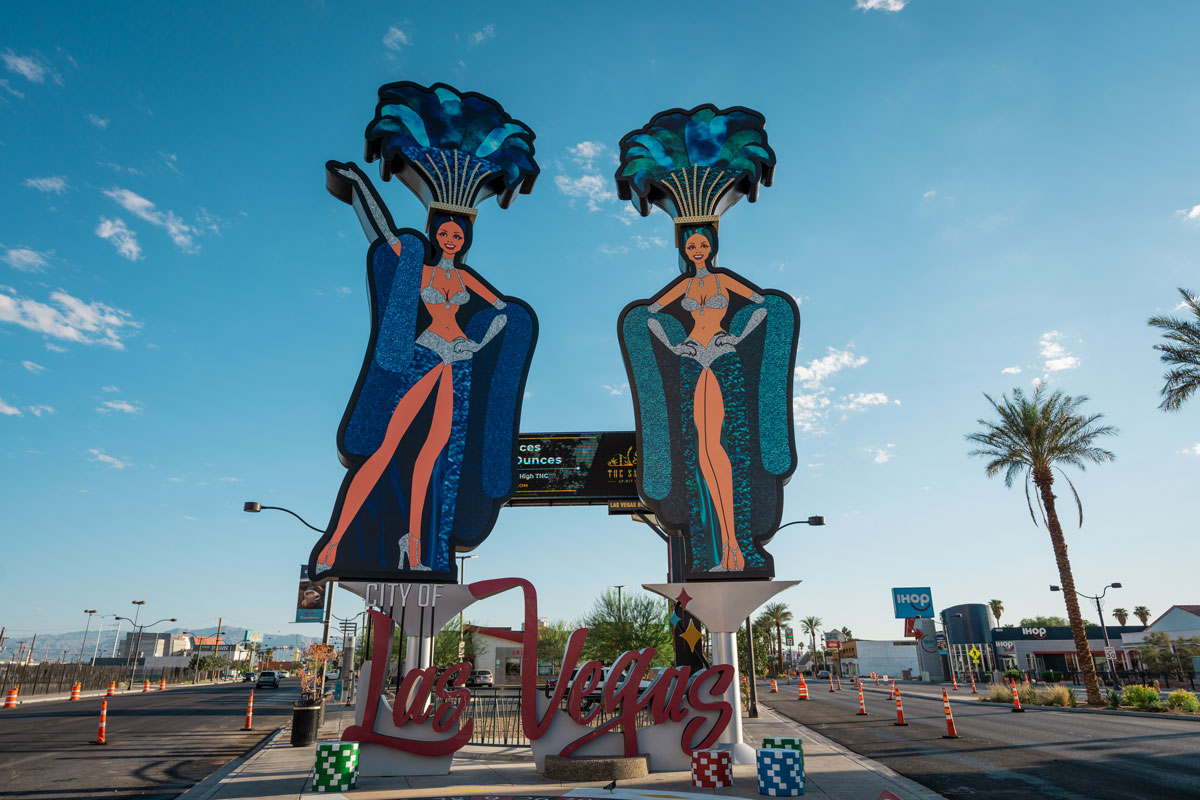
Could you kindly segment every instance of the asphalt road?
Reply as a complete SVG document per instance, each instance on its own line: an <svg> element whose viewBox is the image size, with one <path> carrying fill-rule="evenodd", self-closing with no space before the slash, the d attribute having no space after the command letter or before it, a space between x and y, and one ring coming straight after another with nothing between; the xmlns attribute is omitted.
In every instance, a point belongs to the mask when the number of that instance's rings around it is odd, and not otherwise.
<svg viewBox="0 0 1200 800"><path fill-rule="evenodd" d="M101 698L24 704L16 709L0 709L0 797L27 800L81 800L101 797L152 800L174 798L224 764L248 751L291 717L291 702L299 696L299 679L285 679L279 690L255 690L254 731L243 732L246 704L252 683L233 683L194 687L173 687L164 692L118 694L108 702L106 746L92 745L97 735Z"/></svg>
<svg viewBox="0 0 1200 800"><path fill-rule="evenodd" d="M868 716L858 716L858 693L844 680L842 692L829 693L828 683L809 682L811 701L796 701L797 686L780 685L778 694L771 694L760 684L760 701L836 742L946 796L990 800L1049 798L1056 800L1164 800L1168 798L1200 798L1200 721L1034 710L1016 714L1007 706L976 702L968 686L949 692L959 739L944 739L946 725L940 689L920 684L900 684L907 726L896 726L895 702L887 700L887 688L865 684L864 695Z"/></svg>

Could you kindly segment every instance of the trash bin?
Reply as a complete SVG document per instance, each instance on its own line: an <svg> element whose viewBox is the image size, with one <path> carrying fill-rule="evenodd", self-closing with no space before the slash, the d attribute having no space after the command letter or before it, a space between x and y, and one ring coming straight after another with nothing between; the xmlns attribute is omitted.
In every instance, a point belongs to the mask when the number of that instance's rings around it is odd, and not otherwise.
<svg viewBox="0 0 1200 800"><path fill-rule="evenodd" d="M316 744L323 704L313 704L306 701L295 701L293 708L293 714L291 736L290 742L292 746L310 746Z"/></svg>

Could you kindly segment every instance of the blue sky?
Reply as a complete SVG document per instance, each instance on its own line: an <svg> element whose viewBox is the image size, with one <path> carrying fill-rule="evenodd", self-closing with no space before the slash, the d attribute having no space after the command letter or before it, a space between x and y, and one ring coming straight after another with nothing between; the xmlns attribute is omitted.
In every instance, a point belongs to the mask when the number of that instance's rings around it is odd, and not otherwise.
<svg viewBox="0 0 1200 800"><path fill-rule="evenodd" d="M254 630L290 632L297 571L314 539L285 514L241 514L244 499L285 506L324 526L342 475L334 433L360 366L368 328L362 234L351 210L324 192L325 160L359 160L378 85L394 80L441 81L492 96L533 129L542 173L533 193L503 212L490 200L481 211L469 262L502 291L528 300L541 320L522 424L524 431L631 429L633 414L614 329L624 303L650 294L676 274L669 221L658 213L642 220L616 200L612 176L618 139L662 109L712 102L761 110L778 162L775 185L725 215L720 263L799 298L803 325L796 385L799 468L788 487L785 520L826 514L828 528L789 527L771 544L779 577L804 580L781 597L795 611L872 637L898 637L888 587L932 585L936 606L1003 598L1009 617L1064 613L1047 535L1031 524L1021 491L986 478L963 439L988 408L982 396L1041 381L1079 395L1121 429L1116 463L1073 475L1086 508L1085 527L1067 532L1077 582L1084 592L1121 580L1113 607L1196 602L1193 494L1200 471L1200 405L1168 417L1156 409L1162 371L1145 318L1175 308L1177 286L1200 288L1200 162L1195 158L1200 115L1196 4L827 0L803 3L694 4L689 13L603 4L400 4L396 3L7 5L0 17L0 519L9 635L81 629L84 607L122 614L132 599L147 599L146 615L204 628L221 617ZM536 582L545 616L576 617L609 585L662 581L667 554L652 532L601 509L508 509L467 569L469 579L520 574ZM380 187L399 224L419 226L425 218L416 199L395 182ZM476 605L478 622L516 624L517 598ZM344 596L335 611L345 617L362 607Z"/></svg>

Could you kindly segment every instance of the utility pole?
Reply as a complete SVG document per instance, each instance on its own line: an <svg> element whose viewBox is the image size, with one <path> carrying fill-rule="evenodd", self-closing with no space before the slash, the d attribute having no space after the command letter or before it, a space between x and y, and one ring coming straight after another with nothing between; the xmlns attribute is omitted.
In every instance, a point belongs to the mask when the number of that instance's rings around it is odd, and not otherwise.
<svg viewBox="0 0 1200 800"><path fill-rule="evenodd" d="M3 644L5 637L6 627L0 627L0 652L3 648Z"/></svg>
<svg viewBox="0 0 1200 800"><path fill-rule="evenodd" d="M32 660L34 648L36 644L37 634L38 633L34 633L27 656L26 666L30 660Z"/></svg>
<svg viewBox="0 0 1200 800"><path fill-rule="evenodd" d="M214 643L214 658L219 658L219 649L221 640L220 638L223 625L223 617L219 617L217 631Z"/></svg>
<svg viewBox="0 0 1200 800"><path fill-rule="evenodd" d="M85 627L85 633L81 645L79 655L79 662L83 664L83 655L86 645L86 641L90 628L90 622L92 618L97 612L96 610L84 610L84 613L87 614L87 624Z"/></svg>
<svg viewBox="0 0 1200 800"><path fill-rule="evenodd" d="M19 648L17 656L16 661L19 665L23 663L22 660L23 659L25 642L23 641L19 641Z"/></svg>

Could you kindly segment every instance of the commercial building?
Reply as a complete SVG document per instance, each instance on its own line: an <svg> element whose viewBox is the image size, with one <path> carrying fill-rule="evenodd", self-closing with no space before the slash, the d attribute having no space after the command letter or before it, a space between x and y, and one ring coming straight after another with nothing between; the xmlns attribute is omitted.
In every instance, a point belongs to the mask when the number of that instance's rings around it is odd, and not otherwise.
<svg viewBox="0 0 1200 800"><path fill-rule="evenodd" d="M851 639L841 643L840 651L830 651L836 663L841 663L842 675L850 677L875 674L902 677L907 673L911 677L919 674L917 641L913 640L873 640Z"/></svg>

